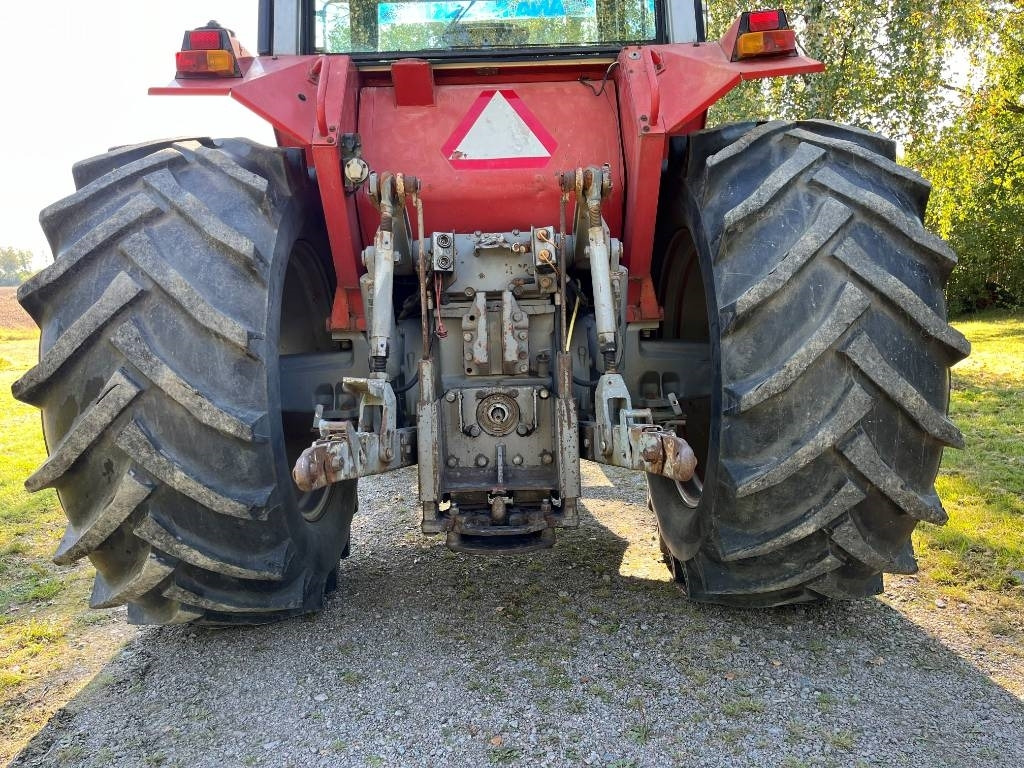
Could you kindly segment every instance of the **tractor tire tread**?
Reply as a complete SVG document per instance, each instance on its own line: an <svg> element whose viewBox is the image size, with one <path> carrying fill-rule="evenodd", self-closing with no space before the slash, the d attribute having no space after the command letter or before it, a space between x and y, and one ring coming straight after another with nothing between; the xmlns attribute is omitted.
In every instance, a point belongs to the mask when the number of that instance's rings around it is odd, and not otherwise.
<svg viewBox="0 0 1024 768"><path fill-rule="evenodd" d="M267 348L270 270L281 221L294 221L309 189L296 152L263 147L244 140L174 139L121 148L74 166L78 191L44 210L40 217L56 260L22 287L18 297L41 326L40 362L11 387L15 397L41 406L50 455L25 484L31 490L56 487L70 520L53 560L66 566L88 555L97 569L90 605L105 608L128 603L130 621L141 623L261 623L321 608L329 574L295 549L293 525L282 513L282 490L267 481L277 475L273 431L267 421L266 360L276 360L276 349ZM78 404L77 415L66 416L67 403Z"/></svg>
<svg viewBox="0 0 1024 768"><path fill-rule="evenodd" d="M710 280L713 333L718 332L722 424L711 486L705 477L701 544L680 540L678 557L670 551L671 568L694 599L748 606L767 606L821 599L863 597L881 590L881 573L913 573L917 566L909 536L919 520L941 525L948 518L933 487L943 446L963 446L963 437L947 416L949 366L969 353L970 343L946 322L942 288L957 258L946 243L926 230L921 221L930 187L921 177L896 165L891 141L827 121L775 122L751 128L737 138L735 128L699 136L674 181L685 190L687 217ZM660 519L672 509L654 478L651 493Z"/></svg>

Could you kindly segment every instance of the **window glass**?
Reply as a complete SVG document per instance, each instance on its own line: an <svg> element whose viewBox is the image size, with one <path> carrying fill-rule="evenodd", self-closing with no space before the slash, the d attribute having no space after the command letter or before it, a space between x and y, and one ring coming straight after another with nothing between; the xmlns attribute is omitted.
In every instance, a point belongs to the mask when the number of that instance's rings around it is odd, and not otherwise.
<svg viewBox="0 0 1024 768"><path fill-rule="evenodd" d="M596 46L653 40L656 33L655 0L404 0L381 2L377 0L314 0L317 50L334 53L448 51L502 47L532 47Z"/></svg>

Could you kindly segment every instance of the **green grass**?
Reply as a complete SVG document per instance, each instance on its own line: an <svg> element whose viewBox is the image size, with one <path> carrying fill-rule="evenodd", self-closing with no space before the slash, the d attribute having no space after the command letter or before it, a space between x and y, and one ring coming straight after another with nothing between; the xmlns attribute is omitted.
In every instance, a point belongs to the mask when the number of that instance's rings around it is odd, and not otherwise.
<svg viewBox="0 0 1024 768"><path fill-rule="evenodd" d="M37 361L38 335L32 332L0 329L0 538L0 721L6 724L0 731L0 764L4 764L58 707L64 704L113 653L130 630L111 631L100 622L79 620L86 613L92 570L87 560L71 569L57 566L50 560L67 523L52 489L29 495L22 484L46 457L38 409L13 399L10 385ZM79 667L73 675L66 670L73 665Z"/></svg>
<svg viewBox="0 0 1024 768"><path fill-rule="evenodd" d="M0 357L11 363L11 368L0 372L0 456L4 457L0 465L0 612L9 617L12 609L55 598L66 585L65 571L49 563L49 557L59 539L65 521L54 492L50 489L30 496L24 489L24 480L46 457L41 434L39 413L35 407L14 401L9 387L36 359L37 342L34 338L0 342Z"/></svg>
<svg viewBox="0 0 1024 768"><path fill-rule="evenodd" d="M969 591L982 591L1012 595L1022 595L1010 573L1024 570L1024 316L996 312L980 314L953 324L972 341L972 355L953 369L950 415L964 433L966 449L946 451L936 487L951 519L945 526L921 525L914 537L923 574L958 597Z"/></svg>

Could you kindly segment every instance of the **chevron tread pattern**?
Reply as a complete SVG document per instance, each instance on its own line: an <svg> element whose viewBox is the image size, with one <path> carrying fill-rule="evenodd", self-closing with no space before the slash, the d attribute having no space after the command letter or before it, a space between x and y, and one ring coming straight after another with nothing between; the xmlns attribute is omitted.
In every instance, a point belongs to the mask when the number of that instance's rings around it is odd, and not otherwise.
<svg viewBox="0 0 1024 768"><path fill-rule="evenodd" d="M112 343L132 365L200 422L229 436L245 441L253 441L253 424L257 418L251 415L243 419L222 409L178 373L154 351L135 321L126 321L119 326L112 337Z"/></svg>
<svg viewBox="0 0 1024 768"><path fill-rule="evenodd" d="M98 199L110 195L114 195L134 181L150 174L178 167L185 163L185 158L177 150L165 148L121 166L86 185L71 195L43 210L40 215L40 223L47 232L58 231L64 221L72 221L78 218L77 213Z"/></svg>
<svg viewBox="0 0 1024 768"><path fill-rule="evenodd" d="M114 422L141 390L120 368L107 382L95 400L87 406L60 442L50 453L49 457L25 482L25 487L31 492L54 486L59 480L79 459L82 455Z"/></svg>
<svg viewBox="0 0 1024 768"><path fill-rule="evenodd" d="M262 261L252 240L217 217L205 203L184 189L178 182L172 173L166 170L160 170L145 177L144 182L148 188L154 191L168 203L187 221L206 236L217 242L262 280L260 272Z"/></svg>
<svg viewBox="0 0 1024 768"><path fill-rule="evenodd" d="M120 252L145 272L164 293L187 311L192 318L206 329L226 340L247 354L251 356L250 342L255 333L217 309L206 299L177 271L164 260L152 238L146 232L138 232L127 238L119 247Z"/></svg>
<svg viewBox="0 0 1024 768"><path fill-rule="evenodd" d="M266 504L272 489L266 488L254 494L250 492L236 492L229 495L218 491L190 472L183 463L168 455L154 444L143 425L133 420L124 427L116 438L116 445L128 455L133 457L137 464L175 490L217 513L248 520L254 519L265 520L268 512Z"/></svg>
<svg viewBox="0 0 1024 768"><path fill-rule="evenodd" d="M61 565L69 565L97 549L113 534L154 490L155 486L132 471L128 471L124 474L109 502L105 503L93 517L81 525L68 525L64 536L53 558L54 562Z"/></svg>
<svg viewBox="0 0 1024 768"><path fill-rule="evenodd" d="M921 222L881 196L858 186L830 168L823 168L813 176L814 183L852 205L860 207L876 217L879 222L884 222L897 231L917 247L929 253L943 267L946 274L957 264L957 257L946 242L924 229Z"/></svg>
<svg viewBox="0 0 1024 768"><path fill-rule="evenodd" d="M810 167L825 156L825 150L802 142L790 158L774 169L754 192L724 215L724 233L732 233L752 217L762 213L767 205L773 201ZM727 249L722 248L718 252L721 256Z"/></svg>
<svg viewBox="0 0 1024 768"><path fill-rule="evenodd" d="M857 243L851 240L844 240L835 251L834 255L874 289L878 295L885 297L893 306L915 322L923 332L946 346L956 362L969 354L970 344L960 332L948 325L944 319L898 278L878 267Z"/></svg>
<svg viewBox="0 0 1024 768"><path fill-rule="evenodd" d="M89 606L95 609L115 607L141 597L167 579L174 571L174 562L169 562L150 551L147 546L141 549L141 556L135 565L113 577L97 571Z"/></svg>
<svg viewBox="0 0 1024 768"><path fill-rule="evenodd" d="M73 275L92 254L131 229L161 213L161 209L146 195L132 198L67 248L60 258L24 282L18 289L18 299L38 322L42 304L38 294L55 286L66 276Z"/></svg>
<svg viewBox="0 0 1024 768"><path fill-rule="evenodd" d="M838 340L870 306L870 299L854 285L844 285L832 309L812 335L788 358L769 373L731 385L726 390L733 404L729 410L746 411L774 396L785 391L811 367L823 354L832 349Z"/></svg>
<svg viewBox="0 0 1024 768"><path fill-rule="evenodd" d="M25 483L30 490L58 487L70 518L53 560L66 566L88 556L97 568L90 604L97 609L127 604L130 621L161 624L211 620L210 613L237 622L263 622L317 607L324 576L311 577L316 560L306 563L280 506L268 467L277 462L274 446L254 429L268 411L262 390L267 293L263 253L276 254L274 231L298 190L281 184L302 184L282 152L232 140L216 145L209 140L180 139L122 148L76 165L79 191L46 209L40 217L56 255L55 262L22 286L19 298L44 325L41 361L12 386L14 395L61 417L43 419L51 454ZM183 328L203 339L209 370L196 369L197 356L178 349ZM106 379L92 401L77 403L83 381L94 381L98 370ZM232 314L264 318L260 328L251 328ZM202 282L216 273L215 291ZM225 294L247 299L222 303ZM237 471L229 477L222 469L227 464ZM231 211L225 221L214 211ZM208 466L208 454L220 459Z"/></svg>
<svg viewBox="0 0 1024 768"><path fill-rule="evenodd" d="M801 268L818 256L852 216L850 209L837 201L830 199L825 201L811 226L771 271L751 286L735 301L723 308L721 313L723 320L723 331L729 331L735 322L744 318L780 292Z"/></svg>
<svg viewBox="0 0 1024 768"><path fill-rule="evenodd" d="M705 201L698 223L718 291L729 290L718 313L722 364L721 468L710 538L696 555L680 564L691 597L748 605L775 605L829 596L856 597L877 592L880 572L912 573L917 569L909 536L916 520L940 524L948 519L932 485L942 446L963 447L963 436L944 413L948 365L969 353L969 343L943 318L941 288L957 258L946 243L925 230L920 219L930 186L926 180L894 163L891 141L825 121L762 124L688 172L694 199ZM757 265L735 250L759 243ZM910 453L915 461L901 461L900 449Z"/></svg>
<svg viewBox="0 0 1024 768"><path fill-rule="evenodd" d="M911 384L886 362L882 355L865 334L857 334L842 348L842 352L877 386L887 394L889 398L916 421L920 427L937 440L950 447L964 448L963 434L945 415L932 406Z"/></svg>
<svg viewBox="0 0 1024 768"><path fill-rule="evenodd" d="M205 570L240 579L279 581L283 578L287 559L287 545L283 544L266 553L246 553L250 557L244 558L227 554L221 546L216 547L217 552L211 552L213 546L187 541L183 535L164 522L159 521L152 515L146 515L134 529L134 534L159 550L177 559ZM262 563L260 567L252 567L251 563L254 558Z"/></svg>

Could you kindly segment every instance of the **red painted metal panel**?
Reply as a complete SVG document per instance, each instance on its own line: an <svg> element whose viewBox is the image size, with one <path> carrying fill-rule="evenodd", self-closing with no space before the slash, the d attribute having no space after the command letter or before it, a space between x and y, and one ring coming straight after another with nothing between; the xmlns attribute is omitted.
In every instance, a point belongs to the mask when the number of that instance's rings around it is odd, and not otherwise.
<svg viewBox="0 0 1024 768"><path fill-rule="evenodd" d="M420 59L401 59L391 64L391 76L394 87L396 106L432 106L434 102L434 84L432 67L428 61Z"/></svg>
<svg viewBox="0 0 1024 768"><path fill-rule="evenodd" d="M515 94L507 100L514 110L517 98L542 128L534 134L551 156L534 167L493 167L517 163L466 163L470 158L451 158L460 137L467 130L466 121L477 119L484 107L480 97L497 89L478 86L435 83L435 107L396 106L392 87L363 87L360 97L359 132L363 140L364 157L375 171L390 170L416 176L421 179L426 231L502 231L558 222L560 193L555 173L562 170L607 162L612 164L614 191L606 210L613 236L621 235L623 194L622 163L613 83L599 97L581 83L562 82L528 82L505 84L501 90ZM364 195L359 195L363 242L371 241L379 217Z"/></svg>
<svg viewBox="0 0 1024 768"><path fill-rule="evenodd" d="M358 73L349 58L324 56L317 75L316 118L311 132L312 152L337 280L337 284L329 326L330 330L365 330L365 312L359 287L359 277L362 271L360 256L362 250L355 209L350 197L345 193L340 146L341 136L355 132L358 91Z"/></svg>

